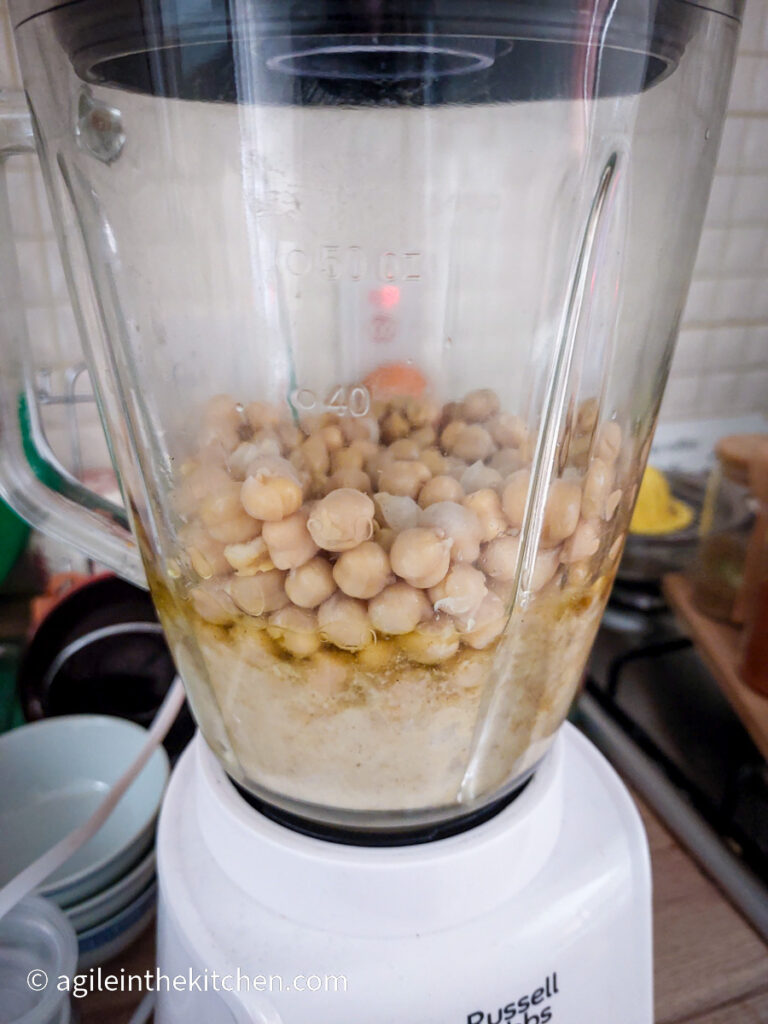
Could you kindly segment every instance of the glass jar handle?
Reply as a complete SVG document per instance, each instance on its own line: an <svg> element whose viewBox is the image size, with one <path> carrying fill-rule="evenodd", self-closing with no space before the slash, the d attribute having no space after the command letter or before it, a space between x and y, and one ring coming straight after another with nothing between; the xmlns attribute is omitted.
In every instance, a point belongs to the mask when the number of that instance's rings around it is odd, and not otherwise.
<svg viewBox="0 0 768 1024"><path fill-rule="evenodd" d="M135 538L126 525L124 511L73 480L66 480L63 494L51 489L36 476L27 458L19 412L25 400L29 404L34 401L34 383L26 325L22 306L20 273L13 241L6 173L7 161L11 156L35 152L31 119L22 94L0 94L0 322L2 349L0 361L0 495L23 519L42 532L69 543L131 582L146 588L146 579Z"/></svg>

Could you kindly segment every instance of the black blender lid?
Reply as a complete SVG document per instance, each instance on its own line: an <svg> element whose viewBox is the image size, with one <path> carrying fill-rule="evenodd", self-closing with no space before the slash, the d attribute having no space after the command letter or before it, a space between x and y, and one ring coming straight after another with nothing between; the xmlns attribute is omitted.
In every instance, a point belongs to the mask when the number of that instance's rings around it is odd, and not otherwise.
<svg viewBox="0 0 768 1024"><path fill-rule="evenodd" d="M26 721L72 714L102 714L126 718L146 728L150 725L177 672L149 594L110 574L89 580L69 593L45 616L29 642L19 666L16 685ZM178 755L192 736L195 727L185 706L165 740L166 749L172 758Z"/></svg>
<svg viewBox="0 0 768 1024"><path fill-rule="evenodd" d="M82 81L172 98L225 102L247 99L238 88L237 70L245 68L259 102L302 105L395 106L493 103L569 97L582 90L585 72L594 64L592 97L632 94L643 90L672 73L707 10L738 19L744 0L596 0L587 6L570 0L314 0L253 0L248 4L227 0L78 0L10 0L16 27L37 16L52 15L59 40Z"/></svg>

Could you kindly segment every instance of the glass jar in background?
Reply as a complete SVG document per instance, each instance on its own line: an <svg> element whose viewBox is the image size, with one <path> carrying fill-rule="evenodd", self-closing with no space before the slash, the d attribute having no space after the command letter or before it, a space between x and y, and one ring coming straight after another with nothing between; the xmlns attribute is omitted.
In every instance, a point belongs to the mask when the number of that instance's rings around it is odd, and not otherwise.
<svg viewBox="0 0 768 1024"><path fill-rule="evenodd" d="M743 680L752 689L768 698L768 435L759 444L758 449L750 464L749 476L750 488L758 505L755 523L749 542L743 585L739 601L743 608L743 616L745 624L743 654L741 673Z"/></svg>
<svg viewBox="0 0 768 1024"><path fill-rule="evenodd" d="M755 448L762 440L761 435L729 435L718 442L715 449L716 461L709 477L700 518L700 541L691 572L694 589L694 602L701 612L713 618L738 624L743 621L739 598L743 582L746 554L754 517L749 481L749 466Z"/></svg>

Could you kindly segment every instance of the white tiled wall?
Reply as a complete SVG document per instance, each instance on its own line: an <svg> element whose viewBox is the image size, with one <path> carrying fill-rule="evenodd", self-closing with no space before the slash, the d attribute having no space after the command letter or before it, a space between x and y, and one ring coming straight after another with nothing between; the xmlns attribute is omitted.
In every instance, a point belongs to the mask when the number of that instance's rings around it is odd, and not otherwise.
<svg viewBox="0 0 768 1024"><path fill-rule="evenodd" d="M749 0L720 158L694 276L662 414L667 422L713 416L730 417L751 413L768 413L768 0ZM50 219L34 159L13 160L10 175L14 224L23 276L30 334L40 361L54 367L79 359L78 340L55 247ZM19 88L19 79L10 33L5 0L0 0L0 88Z"/></svg>
<svg viewBox="0 0 768 1024"><path fill-rule="evenodd" d="M686 310L662 411L663 420L670 421L768 412L768 0L747 0L746 12L720 156Z"/></svg>

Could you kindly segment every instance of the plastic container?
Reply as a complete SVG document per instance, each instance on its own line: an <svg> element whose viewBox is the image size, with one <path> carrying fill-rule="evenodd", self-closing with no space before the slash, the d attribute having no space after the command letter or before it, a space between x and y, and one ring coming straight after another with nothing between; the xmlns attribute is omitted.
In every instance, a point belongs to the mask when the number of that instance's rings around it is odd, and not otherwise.
<svg viewBox="0 0 768 1024"><path fill-rule="evenodd" d="M750 460L760 435L731 435L717 442L715 450L717 460L710 474L700 519L700 541L691 572L694 589L694 601L700 611L713 618L738 624L744 620L739 598L744 580L744 569L751 530L754 521L749 483Z"/></svg>
<svg viewBox="0 0 768 1024"><path fill-rule="evenodd" d="M77 964L78 944L74 929L61 911L51 901L35 896L25 898L0 921L0 1020L5 1024L68 1024L71 1019L69 997L67 991L59 991L59 980L64 976L72 978Z"/></svg>

